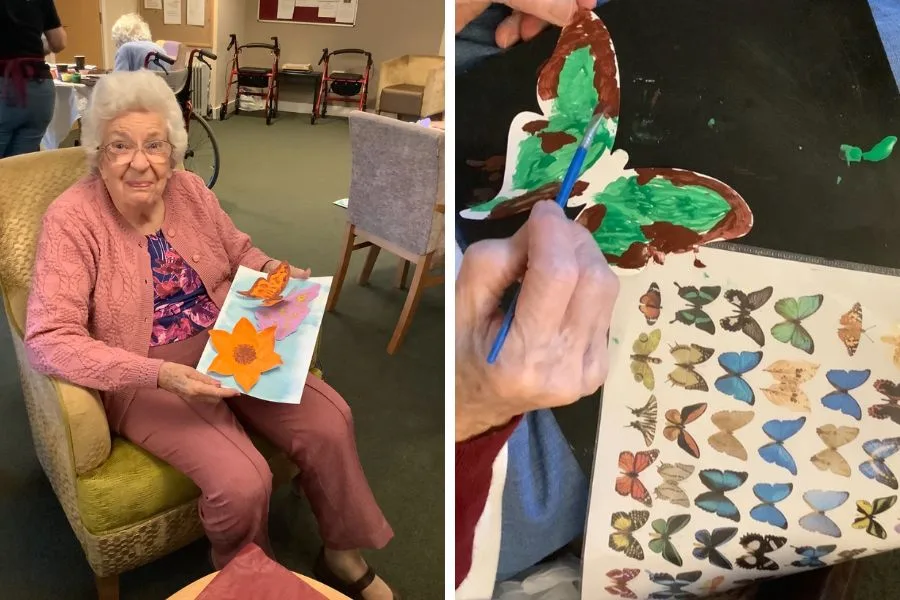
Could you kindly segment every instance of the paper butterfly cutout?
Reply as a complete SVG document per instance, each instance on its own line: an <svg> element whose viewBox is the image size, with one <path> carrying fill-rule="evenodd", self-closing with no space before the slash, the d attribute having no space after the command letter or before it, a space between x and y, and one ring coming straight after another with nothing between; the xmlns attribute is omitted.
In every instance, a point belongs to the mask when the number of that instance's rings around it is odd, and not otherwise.
<svg viewBox="0 0 900 600"><path fill-rule="evenodd" d="M890 419L900 425L900 384L881 379L874 382L873 387L880 393L887 397L880 399L887 404L878 404L870 406L867 412L871 417L883 420Z"/></svg>
<svg viewBox="0 0 900 600"><path fill-rule="evenodd" d="M702 575L701 570L679 573L674 577L668 573L649 573L649 577L652 582L665 588L664 590L653 592L647 597L654 600L689 600L698 598L697 595L683 588L694 583L700 579Z"/></svg>
<svg viewBox="0 0 900 600"><path fill-rule="evenodd" d="M237 292L243 296L261 300L263 306L272 306L279 303L284 299L281 295L287 285L291 271L290 265L286 262L280 262L273 271L263 278L258 278L254 283L249 290Z"/></svg>
<svg viewBox="0 0 900 600"><path fill-rule="evenodd" d="M663 430L664 437L670 441L677 441L678 446L687 453L695 458L700 458L700 453L699 446L694 438L686 429L687 425L697 420L707 410L707 403L699 403L686 406L680 412L674 408L666 411L665 416L667 423Z"/></svg>
<svg viewBox="0 0 900 600"><path fill-rule="evenodd" d="M653 553L661 554L664 559L673 564L680 567L683 563L681 556L671 541L671 537L686 527L692 517L688 514L670 516L668 519L656 519L651 524L653 531L648 547Z"/></svg>
<svg viewBox="0 0 900 600"><path fill-rule="evenodd" d="M641 510L636 510L628 512L616 512L611 515L611 526L615 531L609 535L609 547L614 551L624 553L627 557L639 560L645 559L643 549L639 542L634 538L633 533L642 528L649 519L649 511Z"/></svg>
<svg viewBox="0 0 900 600"><path fill-rule="evenodd" d="M826 374L826 378L835 390L822 398L821 402L827 408L838 411L857 420L861 420L862 414L859 402L848 393L850 391L860 387L867 381L871 373L869 369L864 370L829 370Z"/></svg>
<svg viewBox="0 0 900 600"><path fill-rule="evenodd" d="M872 458L860 464L859 469L862 474L894 490L898 490L898 481L895 475L885 462L887 458L895 454L900 448L900 437L869 440L863 444L863 450Z"/></svg>
<svg viewBox="0 0 900 600"><path fill-rule="evenodd" d="M528 211L538 200L554 198L587 125L595 114L603 119L585 159L583 170L567 206L580 210L575 219L589 229L611 265L626 269L642 268L651 258L661 263L665 254L688 252L715 240L733 239L747 234L752 226L753 216L743 199L727 185L710 177L679 169L645 168L626 169L628 154L621 150L611 153L618 124L620 104L619 76L614 47L608 30L592 11L580 10L563 30L552 56L542 65L537 82L537 98L541 113L520 113L510 125L508 158L502 186L495 199L461 212L465 219L497 219Z"/></svg>
<svg viewBox="0 0 900 600"><path fill-rule="evenodd" d="M893 352L892 359L895 366L900 370L900 333L893 335L885 335L880 338L882 342L890 346L893 346ZM900 329L896 325L894 330Z"/></svg>
<svg viewBox="0 0 900 600"><path fill-rule="evenodd" d="M618 596L624 598L633 599L637 598L636 594L628 587L628 583L640 574L640 569L628 568L624 569L612 569L605 574L612 580L612 584L605 587L606 592L614 596Z"/></svg>
<svg viewBox="0 0 900 600"><path fill-rule="evenodd" d="M803 296L797 299L793 298L786 298L779 300L775 303L775 311L786 320L773 326L771 332L773 337L782 343L789 343L793 346L809 354L814 354L814 340L801 323L805 319L811 316L819 310L823 301L823 295L819 295Z"/></svg>
<svg viewBox="0 0 900 600"><path fill-rule="evenodd" d="M695 366L708 360L713 354L714 350L693 343L689 345L676 345L669 351L675 360L676 367L668 376L668 382L688 390L708 391L708 385L704 378L695 370Z"/></svg>
<svg viewBox="0 0 900 600"><path fill-rule="evenodd" d="M826 516L825 512L830 511L842 505L849 498L849 493L845 491L833 491L811 490L803 493L803 499L814 511L800 518L799 522L800 526L808 531L837 538L842 536L840 528L833 520Z"/></svg>
<svg viewBox="0 0 900 600"><path fill-rule="evenodd" d="M247 393L257 384L262 374L283 364L281 356L275 352L275 328L271 327L258 332L246 317L241 317L231 332L215 329L209 331L210 342L217 353L209 367L209 372L227 376L233 376L240 389Z"/></svg>
<svg viewBox="0 0 900 600"><path fill-rule="evenodd" d="M709 444L716 450L738 459L746 461L748 457L746 449L734 435L734 432L750 423L756 414L752 411L721 411L712 415L711 420L720 431L712 435L708 439Z"/></svg>
<svg viewBox="0 0 900 600"><path fill-rule="evenodd" d="M881 539L886 539L887 533L883 526L875 519L876 516L885 512L895 505L897 499L897 495L887 497L877 498L871 503L864 500L858 500L856 504L859 514L852 523L852 527L856 529L864 529L868 534Z"/></svg>
<svg viewBox="0 0 900 600"><path fill-rule="evenodd" d="M851 467L837 449L855 440L859 432L859 428L843 426L837 427L831 424L817 428L816 432L827 448L810 457L811 462L818 468L823 471L827 470L837 475L851 477Z"/></svg>
<svg viewBox="0 0 900 600"><path fill-rule="evenodd" d="M785 537L770 535L764 535L752 533L746 534L740 539L740 544L747 553L736 559L736 563L740 568L771 571L778 570L779 566L775 561L767 556L767 554L776 551L785 545L787 541Z"/></svg>
<svg viewBox="0 0 900 600"><path fill-rule="evenodd" d="M649 356L658 348L661 337L661 331L658 329L653 329L649 334L641 333L633 344L631 357L631 371L634 377L635 381L644 385L646 389L653 391L655 384L655 379L650 364L659 364L662 362L660 358Z"/></svg>
<svg viewBox="0 0 900 600"><path fill-rule="evenodd" d="M797 475L797 469L795 461L783 444L800 430L806 422L805 416L794 420L771 420L765 423L762 428L764 432L772 441L759 448L758 453L765 461L779 466L787 470L793 475Z"/></svg>
<svg viewBox="0 0 900 600"><path fill-rule="evenodd" d="M783 529L787 529L788 523L784 514L774 504L780 502L787 498L791 493L793 489L793 484L789 483L779 483L771 484L761 483L753 486L754 495L763 503L757 505L750 510L750 515L754 520L774 526Z"/></svg>
<svg viewBox="0 0 900 600"><path fill-rule="evenodd" d="M738 488L745 482L748 476L747 472L739 472L728 470L706 469L699 472L700 480L709 491L702 493L695 498L695 505L705 511L736 522L740 522L740 513L738 507L724 494Z"/></svg>
<svg viewBox="0 0 900 600"><path fill-rule="evenodd" d="M856 549L843 550L838 553L838 558L831 563L835 564L849 560L851 560L863 554L869 550L866 548L854 548Z"/></svg>
<svg viewBox="0 0 900 600"><path fill-rule="evenodd" d="M708 559L711 564L720 568L730 570L733 568L732 563L717 549L732 539L737 534L738 529L734 527L715 528L711 533L705 529L697 531L695 534L696 543L692 553L695 558L702 561Z"/></svg>
<svg viewBox="0 0 900 600"><path fill-rule="evenodd" d="M283 301L274 306L262 307L256 311L256 318L259 328L276 327L276 340L281 340L295 332L310 313L310 304L320 294L321 284L313 283L307 287L302 288L288 294Z"/></svg>
<svg viewBox="0 0 900 600"><path fill-rule="evenodd" d="M803 558L791 562L792 566L799 567L817 568L827 566L821 559L834 551L838 546L833 545L823 545L814 547L808 546L795 547L795 552Z"/></svg>
<svg viewBox="0 0 900 600"><path fill-rule="evenodd" d="M718 377L714 384L715 388L722 393L752 406L755 402L755 396L752 389L742 376L758 366L761 361L763 354L760 350L756 352L727 352L719 354L718 361L721 367L726 371L726 375Z"/></svg>
<svg viewBox="0 0 900 600"><path fill-rule="evenodd" d="M856 302L849 311L843 314L840 318L840 326L837 332L839 338L845 346L849 356L853 356L857 350L863 330L862 327L863 315L860 302Z"/></svg>
<svg viewBox="0 0 900 600"><path fill-rule="evenodd" d="M648 325L653 326L657 321L661 311L661 294L658 285L652 281L646 293L642 295L639 301L639 311L643 314Z"/></svg>
<svg viewBox="0 0 900 600"><path fill-rule="evenodd" d="M764 393L769 401L778 406L782 406L797 412L810 412L809 398L800 386L814 377L819 365L803 361L778 360L765 369L776 380L775 384L763 389Z"/></svg>
<svg viewBox="0 0 900 600"><path fill-rule="evenodd" d="M659 454L657 449L646 451L640 451L636 453L625 451L620 453L618 461L619 468L623 473L617 477L615 484L615 491L623 496L629 496L647 506L652 506L652 499L647 489L639 479L639 475L656 460Z"/></svg>
<svg viewBox="0 0 900 600"><path fill-rule="evenodd" d="M721 288L717 286L700 287L699 289L694 286L680 286L676 281L675 285L678 289L678 295L689 304L689 308L678 310L671 323L678 322L690 326L692 325L704 332L711 334L715 334L715 324L702 307L712 302L719 296Z"/></svg>
<svg viewBox="0 0 900 600"><path fill-rule="evenodd" d="M695 466L679 463L672 464L662 463L657 469L658 474L662 477L663 483L656 487L654 491L657 499L671 502L671 503L685 507L689 507L690 503L688 497L678 484L689 477L694 472Z"/></svg>
<svg viewBox="0 0 900 600"><path fill-rule="evenodd" d="M748 337L761 347L764 346L765 340L763 330L750 312L757 310L767 303L773 292L773 288L770 286L747 294L739 290L733 289L726 291L724 295L725 300L734 306L736 315L720 319L720 324L724 330L732 332L741 331Z"/></svg>
<svg viewBox="0 0 900 600"><path fill-rule="evenodd" d="M638 420L633 421L627 426L634 428L642 434L646 446L650 447L654 440L657 423L657 400L655 395L651 395L646 404L642 408L629 409Z"/></svg>

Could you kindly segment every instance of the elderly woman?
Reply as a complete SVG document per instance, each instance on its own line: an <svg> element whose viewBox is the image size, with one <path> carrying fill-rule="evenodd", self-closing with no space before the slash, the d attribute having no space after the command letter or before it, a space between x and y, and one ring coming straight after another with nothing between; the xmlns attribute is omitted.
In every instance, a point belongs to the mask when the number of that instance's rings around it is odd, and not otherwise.
<svg viewBox="0 0 900 600"><path fill-rule="evenodd" d="M114 71L136 71L144 68L146 56L153 51L165 55L165 50L152 41L149 25L137 13L130 13L122 16L114 24L111 31L112 39L116 49ZM159 69L157 65L151 63L148 68Z"/></svg>
<svg viewBox="0 0 900 600"><path fill-rule="evenodd" d="M199 515L211 544L214 567L221 568L251 541L270 553L266 529L273 478L266 461L249 440L245 426L265 436L299 465L301 485L317 518L324 546L316 565L316 576L351 597L371 600L397 598L393 591L367 566L358 549L383 547L394 536L371 492L357 455L350 410L345 400L322 380L309 375L299 406L271 403L244 396L194 369L239 265L268 272L279 263L252 244L248 236L236 228L215 197L193 173L173 169L183 157L187 139L179 106L161 77L146 71L107 74L96 86L84 122L83 143L92 171L57 198L44 214L27 314L26 344L32 364L38 371L99 391L112 429L189 476L200 488ZM306 278L310 272L294 268L293 277Z"/></svg>

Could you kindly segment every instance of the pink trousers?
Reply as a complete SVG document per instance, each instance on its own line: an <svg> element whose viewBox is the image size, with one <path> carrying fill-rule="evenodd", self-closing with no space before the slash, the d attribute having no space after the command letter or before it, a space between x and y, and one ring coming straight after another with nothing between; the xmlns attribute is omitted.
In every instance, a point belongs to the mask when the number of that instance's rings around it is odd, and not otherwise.
<svg viewBox="0 0 900 600"><path fill-rule="evenodd" d="M378 506L364 474L357 453L350 409L342 397L322 380L309 375L299 405L277 404L242 396L213 403L186 400L162 389L138 389L119 426L120 434L190 477L200 489L199 515L211 544L216 568L221 568L250 541L269 551L267 524L273 476L265 459L248 439L244 425L265 437L289 456L299 467L299 481L318 521L321 536L327 549L383 548L394 534ZM151 348L150 357L196 366L209 334L203 333L181 342Z"/></svg>

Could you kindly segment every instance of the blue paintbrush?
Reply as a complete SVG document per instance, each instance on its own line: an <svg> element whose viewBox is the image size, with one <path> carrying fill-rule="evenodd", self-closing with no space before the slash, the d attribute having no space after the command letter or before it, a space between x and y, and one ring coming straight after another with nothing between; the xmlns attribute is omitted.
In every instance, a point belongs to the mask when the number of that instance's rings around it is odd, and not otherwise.
<svg viewBox="0 0 900 600"><path fill-rule="evenodd" d="M602 115L595 115L589 123L583 138L575 152L571 163L566 173L555 201L561 207L565 207L575 184L581 174L581 170L589 148L601 122ZM508 334L511 325L520 291L522 286L517 283L509 307L506 312L502 323L491 349L487 360L489 364L493 364L496 360Z"/></svg>

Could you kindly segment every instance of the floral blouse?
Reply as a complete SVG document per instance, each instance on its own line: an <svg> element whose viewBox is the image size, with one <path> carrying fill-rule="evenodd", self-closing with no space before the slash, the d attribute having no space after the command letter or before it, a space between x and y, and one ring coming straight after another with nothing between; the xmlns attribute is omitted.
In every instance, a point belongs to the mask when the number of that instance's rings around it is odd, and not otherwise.
<svg viewBox="0 0 900 600"><path fill-rule="evenodd" d="M147 236L153 276L154 292L154 319L151 337L151 346L158 346L187 339L200 332L213 326L220 310L210 298L197 272L185 262L164 237L161 230L155 234Z"/></svg>

